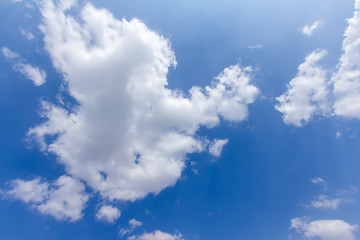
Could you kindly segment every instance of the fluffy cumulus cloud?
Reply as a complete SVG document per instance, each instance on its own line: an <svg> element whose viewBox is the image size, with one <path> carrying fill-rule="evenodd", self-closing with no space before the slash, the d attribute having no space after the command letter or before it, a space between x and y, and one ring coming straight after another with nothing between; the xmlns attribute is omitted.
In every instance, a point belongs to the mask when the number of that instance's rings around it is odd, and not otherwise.
<svg viewBox="0 0 360 240"><path fill-rule="evenodd" d="M72 7L77 1L57 1L44 0L40 2L40 8L43 19L41 29L44 35L45 46L51 57L54 66L63 74L68 93L78 102L71 110L46 102L42 102L42 116L46 119L43 123L30 129L27 136L39 142L43 150L53 153L58 156L59 162L66 166L67 173L84 181L93 189L109 200L133 200L144 197L149 193L157 193L166 187L175 184L185 166L186 154L205 151L211 141L196 134L199 126L214 127L220 123L221 119L228 121L242 121L248 117L248 104L254 102L260 91L251 84L252 72L251 67L230 66L217 76L210 85L203 88L195 86L185 93L167 88L167 75L169 67L176 65L175 57L168 40L148 28L138 18L130 21L116 19L106 9L98 9L88 3L82 8L80 16L73 17L67 10ZM213 152L220 155L221 146L225 144L220 142Z"/></svg>
<svg viewBox="0 0 360 240"><path fill-rule="evenodd" d="M128 240L183 240L182 235L180 234L176 234L172 235L168 233L162 232L158 230L155 231L151 233L144 233L143 235L139 236L132 236L127 239Z"/></svg>
<svg viewBox="0 0 360 240"><path fill-rule="evenodd" d="M298 73L296 77L292 79L287 87L287 91L282 96L275 98L280 102L275 108L283 114L283 119L285 123L297 126L301 126L309 121L314 114L325 114L329 111L328 100L328 85L326 71L319 66L318 65L318 61L322 59L326 55L326 51L318 49L309 54L305 59L305 62L298 66Z"/></svg>
<svg viewBox="0 0 360 240"><path fill-rule="evenodd" d="M360 1L356 0L354 16L350 19L348 19L348 26L344 34L345 38L343 42L342 48L344 52L340 59L338 66L338 71L333 75L332 80L334 87L335 102L334 106L335 114L343 117L360 119Z"/></svg>
<svg viewBox="0 0 360 240"><path fill-rule="evenodd" d="M327 116L336 115L348 118L353 118L360 119L360 0L355 0L355 9L354 16L348 20L348 26L345 31L343 44L342 45L343 53L340 59L336 70L328 80L326 73L317 63L325 54L325 50L316 50L307 57L304 63L299 66L299 74L289 83L287 92L276 99L280 102L275 108L283 114L283 119L285 123L290 125L301 126L307 123L313 115L318 114ZM311 35L312 29L316 29L318 25L316 22L312 26L308 26L305 30Z"/></svg>
<svg viewBox="0 0 360 240"><path fill-rule="evenodd" d="M321 23L320 21L315 21L313 24L309 25L305 25L301 30L303 34L307 36L311 36L314 32L316 30L320 27Z"/></svg>
<svg viewBox="0 0 360 240"><path fill-rule="evenodd" d="M31 205L31 207L37 209L40 213L53 216L58 220L76 221L82 218L82 211L85 207L88 197L85 191L85 186L80 181L64 175L59 178L51 184L42 181L38 178L29 181L25 181L18 179L14 180L9 183L11 188L2 192L7 197L20 200Z"/></svg>
<svg viewBox="0 0 360 240"><path fill-rule="evenodd" d="M359 227L356 225L352 225L342 220L322 220L310 221L306 218L295 218L291 220L291 229L295 229L298 232L311 239L313 238L317 239L326 240L355 240L354 232Z"/></svg>
<svg viewBox="0 0 360 240"><path fill-rule="evenodd" d="M120 217L121 213L118 208L107 205L104 205L103 207L102 205L96 214L96 218L99 220L107 222L112 223Z"/></svg>
<svg viewBox="0 0 360 240"><path fill-rule="evenodd" d="M3 46L2 51L2 52L5 58L12 61L13 63L13 69L18 72L20 73L27 78L33 81L33 82L36 86L40 86L46 82L46 72L42 70L35 66L26 63L26 62L27 61L20 57L19 53L14 52L9 49Z"/></svg>

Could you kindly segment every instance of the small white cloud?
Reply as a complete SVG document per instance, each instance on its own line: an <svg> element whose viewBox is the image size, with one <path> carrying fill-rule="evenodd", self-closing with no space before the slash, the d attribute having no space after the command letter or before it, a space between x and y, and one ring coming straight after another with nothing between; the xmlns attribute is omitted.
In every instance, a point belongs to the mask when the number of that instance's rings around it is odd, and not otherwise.
<svg viewBox="0 0 360 240"><path fill-rule="evenodd" d="M326 51L318 49L314 51L305 58L305 62L299 65L297 76L291 80L287 87L287 91L282 95L275 99L280 103L274 107L283 114L283 121L287 124L300 127L308 122L314 114L325 115L329 114L330 110L328 99L329 89L326 73L328 73L316 64L326 55Z"/></svg>
<svg viewBox="0 0 360 240"><path fill-rule="evenodd" d="M26 31L21 28L19 29L21 34L27 38L29 40L30 40L34 39L34 35L30 32Z"/></svg>
<svg viewBox="0 0 360 240"><path fill-rule="evenodd" d="M220 157L222 150L224 145L228 143L228 139L215 139L209 146L209 150L210 154L214 156L215 157Z"/></svg>
<svg viewBox="0 0 360 240"><path fill-rule="evenodd" d="M340 138L342 136L342 132L338 131L337 133L336 131L336 138Z"/></svg>
<svg viewBox="0 0 360 240"><path fill-rule="evenodd" d="M326 184L326 183L324 179L320 177L313 179L311 179L311 182L318 185L319 184L327 185Z"/></svg>
<svg viewBox="0 0 360 240"><path fill-rule="evenodd" d="M18 72L20 73L27 78L33 81L33 82L36 86L40 86L46 82L46 72L40 69L39 68L26 63L26 62L27 61L20 57L19 53L14 52L9 49L3 46L2 51L2 52L5 58L14 62L13 65L13 69Z"/></svg>
<svg viewBox="0 0 360 240"><path fill-rule="evenodd" d="M96 218L99 220L104 221L111 223L112 223L120 217L121 213L118 208L107 205L105 205L100 208L96 214Z"/></svg>
<svg viewBox="0 0 360 240"><path fill-rule="evenodd" d="M132 236L127 239L129 240L183 240L182 235L180 234L175 234L173 235L157 230L151 233L144 233L143 235L139 236Z"/></svg>
<svg viewBox="0 0 360 240"><path fill-rule="evenodd" d="M318 220L310 222L308 218L295 218L291 220L291 224L290 228L295 230L300 233L309 238L319 238L322 240L355 240L354 231L358 229L358 225L352 225L342 220Z"/></svg>
<svg viewBox="0 0 360 240"><path fill-rule="evenodd" d="M39 178L33 180L25 181L17 179L10 182L11 189L2 192L9 198L21 200L32 205L30 207L37 209L40 213L53 216L58 220L72 221L73 222L82 218L82 211L85 207L88 197L85 191L85 186L80 181L64 175L57 179L51 186L46 182L41 182Z"/></svg>
<svg viewBox="0 0 360 240"><path fill-rule="evenodd" d="M316 30L320 27L321 23L320 21L315 21L313 24L309 25L305 25L301 30L303 34L307 36L311 36L314 32Z"/></svg>
<svg viewBox="0 0 360 240"><path fill-rule="evenodd" d="M130 220L129 221L129 226L128 228L124 228L120 229L119 234L120 237L122 237L133 232L136 228L142 226L143 224L142 222L135 219L135 218Z"/></svg>

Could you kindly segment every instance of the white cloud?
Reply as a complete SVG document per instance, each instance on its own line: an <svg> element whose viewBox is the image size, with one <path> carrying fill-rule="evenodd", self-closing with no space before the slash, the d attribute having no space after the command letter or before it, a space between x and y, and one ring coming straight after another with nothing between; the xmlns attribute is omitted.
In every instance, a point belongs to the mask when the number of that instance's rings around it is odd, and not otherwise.
<svg viewBox="0 0 360 240"><path fill-rule="evenodd" d="M37 67L33 66L24 62L26 62L23 58L22 59L18 53L14 52L9 49L3 46L2 51L2 52L6 59L14 61L13 68L16 71L20 73L26 77L27 78L33 81L33 83L37 86L39 86L46 82L46 75L45 71L42 70Z"/></svg>
<svg viewBox="0 0 360 240"><path fill-rule="evenodd" d="M215 139L209 146L209 150L210 154L214 156L215 157L220 157L222 150L224 145L228 143L228 139Z"/></svg>
<svg viewBox="0 0 360 240"><path fill-rule="evenodd" d="M120 237L122 237L126 235L127 234L131 233L138 227L142 226L144 224L140 221L139 221L134 218L134 219L129 220L129 225L131 225L127 228L124 228L120 229L119 233Z"/></svg>
<svg viewBox="0 0 360 240"><path fill-rule="evenodd" d="M45 83L46 81L46 75L45 71L42 70L29 64L18 63L13 66L14 70L22 74L27 78L33 81L33 83L37 86L39 86Z"/></svg>
<svg viewBox="0 0 360 240"><path fill-rule="evenodd" d="M309 25L305 25L301 30L303 34L307 36L311 36L314 32L316 30L321 26L321 22L319 21L315 21L313 24Z"/></svg>
<svg viewBox="0 0 360 240"><path fill-rule="evenodd" d="M21 28L19 29L21 34L24 36L29 40L30 40L34 39L34 35L30 32L24 30L24 29Z"/></svg>
<svg viewBox="0 0 360 240"><path fill-rule="evenodd" d="M358 225L352 225L342 220L318 220L310 222L308 218L295 218L291 220L291 229L295 229L299 233L303 234L309 238L319 238L322 240L355 240L354 231L358 229Z"/></svg>
<svg viewBox="0 0 360 240"><path fill-rule="evenodd" d="M26 203L32 202L33 203L39 203L43 202L44 199L48 197L49 193L48 188L49 190L49 184L45 182L41 182L40 178L36 178L36 179L28 181L25 181L18 179L11 181L10 185L13 189L6 191L6 195L14 199L18 199L23 201Z"/></svg>
<svg viewBox="0 0 360 240"><path fill-rule="evenodd" d="M151 233L144 233L143 235L139 236L132 236L127 239L129 240L183 240L182 236L181 234L175 235L177 234L172 235L158 230Z"/></svg>
<svg viewBox="0 0 360 240"><path fill-rule="evenodd" d="M63 11L76 2L62 2L56 5L51 1L43 1L41 7L43 18L41 29L44 35L45 45L52 59L54 66L63 74L70 94L79 104L70 111L46 102L42 103L43 116L47 119L44 123L29 130L29 137L35 138L42 144L42 148L57 155L60 163L64 164L69 174L84 181L105 198L111 199L134 200L145 196L149 193L157 193L166 187L174 184L180 176L185 164L187 154L206 150L209 141L204 137L197 136L196 132L200 126L213 127L219 124L221 118L228 121L243 121L248 115L248 104L254 102L260 90L250 84L252 73L251 67L243 68L237 65L230 66L217 76L210 86L203 88L195 86L191 88L187 97L181 92L166 88L168 68L176 63L169 41L149 29L138 18L130 21L115 19L106 9L98 9L87 3L82 9L79 22ZM50 134L54 136L50 142L45 141Z"/></svg>
<svg viewBox="0 0 360 240"><path fill-rule="evenodd" d="M348 20L348 26L344 34L345 38L343 42L342 48L344 52L340 59L338 66L338 71L333 75L332 79L334 86L335 103L334 106L335 114L345 117L360 119L360 10L360 5L359 0L356 0L354 16Z"/></svg>
<svg viewBox="0 0 360 240"><path fill-rule="evenodd" d="M287 87L288 89L286 93L275 99L280 103L274 107L283 114L283 119L286 124L301 126L307 123L314 114L326 115L330 110L328 104L328 87L326 71L317 65L318 61L322 59L326 54L326 50L319 50L314 51L305 58L305 62L299 65L298 69L298 73L296 77L292 79Z"/></svg>
<svg viewBox="0 0 360 240"><path fill-rule="evenodd" d="M25 181L17 179L12 181L10 185L12 189L2 192L8 197L21 200L26 203L30 203L33 208L37 209L40 213L53 216L58 220L76 221L83 217L82 211L85 207L88 197L85 191L85 186L80 181L64 175L59 178L50 186L47 182L43 182L38 178L29 181Z"/></svg>
<svg viewBox="0 0 360 240"><path fill-rule="evenodd" d="M96 214L96 218L99 220L105 221L111 223L112 223L120 217L121 213L118 208L107 205L105 205L100 208Z"/></svg>
<svg viewBox="0 0 360 240"><path fill-rule="evenodd" d="M316 196L315 196L313 200L311 200L310 204L305 204L306 207L309 207L321 209L332 209L336 210L339 206L339 205L347 202L352 201L352 195L356 193L357 189L352 187L348 189L334 190L328 189L327 184L327 183L323 178L319 177L311 180L312 183L323 187L323 193Z"/></svg>
<svg viewBox="0 0 360 240"><path fill-rule="evenodd" d="M128 221L130 222L129 223L132 228L134 228L142 226L143 223L140 221L135 220L137 219L132 219Z"/></svg>
<svg viewBox="0 0 360 240"><path fill-rule="evenodd" d="M328 197L330 196L322 195L318 195L316 199L311 201L311 205L310 206L314 208L321 208L325 209L329 208L332 209L337 209L340 203L341 204L344 200L345 199L338 198L334 198L332 199Z"/></svg>

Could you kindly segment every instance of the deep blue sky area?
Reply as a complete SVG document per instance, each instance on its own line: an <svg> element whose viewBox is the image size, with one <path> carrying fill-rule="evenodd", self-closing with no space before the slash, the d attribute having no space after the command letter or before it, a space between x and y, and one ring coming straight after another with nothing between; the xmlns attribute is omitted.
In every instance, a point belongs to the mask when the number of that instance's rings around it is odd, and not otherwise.
<svg viewBox="0 0 360 240"><path fill-rule="evenodd" d="M244 103L248 116L239 120L230 120L218 110L215 114L220 120L213 128L201 123L205 115L195 123L199 128L195 131L177 130L186 119L195 119L200 110L180 112L181 119L170 128L166 127L170 120L151 122L141 122L144 130L139 139L121 141L112 150L124 149L128 146L144 145L138 153L141 167L147 146L155 147L152 167L166 155L168 159L177 158L182 162L181 173L154 193L151 189L166 180L151 181L161 172L147 172L149 179L139 188L146 193L133 199L106 196L105 190L96 189L90 179L73 170L78 162L85 170L90 166L98 167L112 160L91 158L91 146L68 143L76 149L89 149L89 159L76 159L77 150L67 158L50 148L64 134L70 133L71 124L61 120L58 124L65 128L52 134L44 135L48 149L43 149L28 133L30 129L45 123L50 124L41 109L41 103L46 102L61 107L70 117L71 113L84 117L97 116L85 111L92 108L86 100L94 95L84 95L84 101L71 92L83 70L70 64L68 68L56 65L64 45L49 49L46 38L53 38L38 27L48 22L41 3L60 2L51 0L24 0L20 1L0 0L0 126L0 239L9 240L32 239L42 240L65 239L69 240L118 239L141 240L271 240L290 239L351 240L360 239L360 209L359 205L360 169L360 115L350 117L339 114L334 110L338 95L333 95L333 77L340 67L340 58L346 54L342 48L345 31L350 24L345 20L354 17L354 0L297 0L209 1L201 0L165 1L161 0L81 1L65 12L81 25L83 20L79 14L86 4L91 3L96 11L109 11L117 20L138 18L152 32L167 39L176 57L177 65L169 67L166 88L181 92L185 98L191 98L189 91L193 86L215 88L217 76L230 66L252 67L250 84L259 89L255 99ZM324 49L328 53L315 64L326 72L329 111L316 110L301 126L285 120L286 113L274 108L280 104L277 98L291 88L290 81L297 76L299 66L315 49ZM72 179L69 189L79 183L84 189L68 195L77 197L79 192L87 198L79 208L62 212L67 200L57 202L55 191L62 188L54 183L63 175ZM188 136L203 144L203 149L198 151L183 149L169 153L172 144L181 148L183 141L175 142L158 150L156 141L169 131ZM26 72L24 65L30 65L38 71L46 71L46 81L38 85ZM133 109L136 103L113 102L108 105L99 105L99 109ZM84 79L85 87L113 76L105 71L124 67L114 64L113 68L105 68L103 77ZM36 178L48 187L40 194L37 190L41 185L23 187L13 181L17 179L26 183ZM113 184L125 184L123 188L130 192L143 175L130 180L123 178ZM214 139L228 139L217 155L210 151ZM111 206L115 215L118 210L122 214L111 219L109 211L103 217L99 215L103 206ZM308 36L301 31L305 25L312 26L317 20L319 24ZM106 131L100 126L91 124L89 119L88 131ZM355 23L353 27L354 37L360 42L360 28ZM306 80L312 74L318 77L316 69L308 76L303 71L304 85L316 80ZM354 90L360 96L359 81L359 75L354 77ZM99 171L105 179L111 179L112 169ZM118 52L125 59L141 53ZM40 208L53 200L59 205L51 205L46 212ZM130 119L121 113L117 126ZM145 146L147 135L158 134ZM354 71L360 71L360 62L354 62ZM103 139L94 139L96 146L102 146ZM351 52L360 57L360 46ZM218 108L222 98L215 101L213 110ZM142 223L132 227L131 218ZM306 104L315 106L317 100L311 99ZM119 157L119 166L129 164ZM122 139L125 134L115 127ZM120 189L113 185L111 194ZM66 145L70 138L66 138L60 148ZM125 75L117 81L128 81ZM148 59L144 51L140 59ZM16 56L6 55L7 49ZM359 105L357 101L348 103L355 106ZM145 85L146 75L141 75ZM158 132L151 129L166 129ZM314 86L313 93L320 88ZM142 72L140 67L133 71Z"/></svg>

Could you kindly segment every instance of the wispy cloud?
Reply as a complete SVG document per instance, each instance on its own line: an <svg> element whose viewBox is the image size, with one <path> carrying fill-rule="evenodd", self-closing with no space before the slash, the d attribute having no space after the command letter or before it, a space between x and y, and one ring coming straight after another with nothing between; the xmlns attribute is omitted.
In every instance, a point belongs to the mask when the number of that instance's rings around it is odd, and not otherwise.
<svg viewBox="0 0 360 240"><path fill-rule="evenodd" d="M258 45L249 45L248 48L251 49L258 49L262 48L262 45L260 44L256 44Z"/></svg>
<svg viewBox="0 0 360 240"><path fill-rule="evenodd" d="M142 222L137 220L135 218L130 220L129 221L129 227L127 228L121 228L119 232L119 236L122 237L133 232L136 228L142 226L143 224Z"/></svg>
<svg viewBox="0 0 360 240"><path fill-rule="evenodd" d="M29 40L31 40L35 38L33 34L31 32L27 31L25 31L25 30L21 28L19 29L21 34L27 38Z"/></svg>
<svg viewBox="0 0 360 240"><path fill-rule="evenodd" d="M38 68L27 63L26 64L26 60L21 57L18 53L14 52L9 49L3 46L2 51L2 52L5 58L12 61L13 63L13 69L18 72L20 73L27 78L33 81L33 82L36 86L40 86L46 82L46 72Z"/></svg>
<svg viewBox="0 0 360 240"><path fill-rule="evenodd" d="M184 240L181 234L175 234L173 235L157 230L151 233L144 233L143 235L137 236L132 236L127 239L128 240Z"/></svg>

